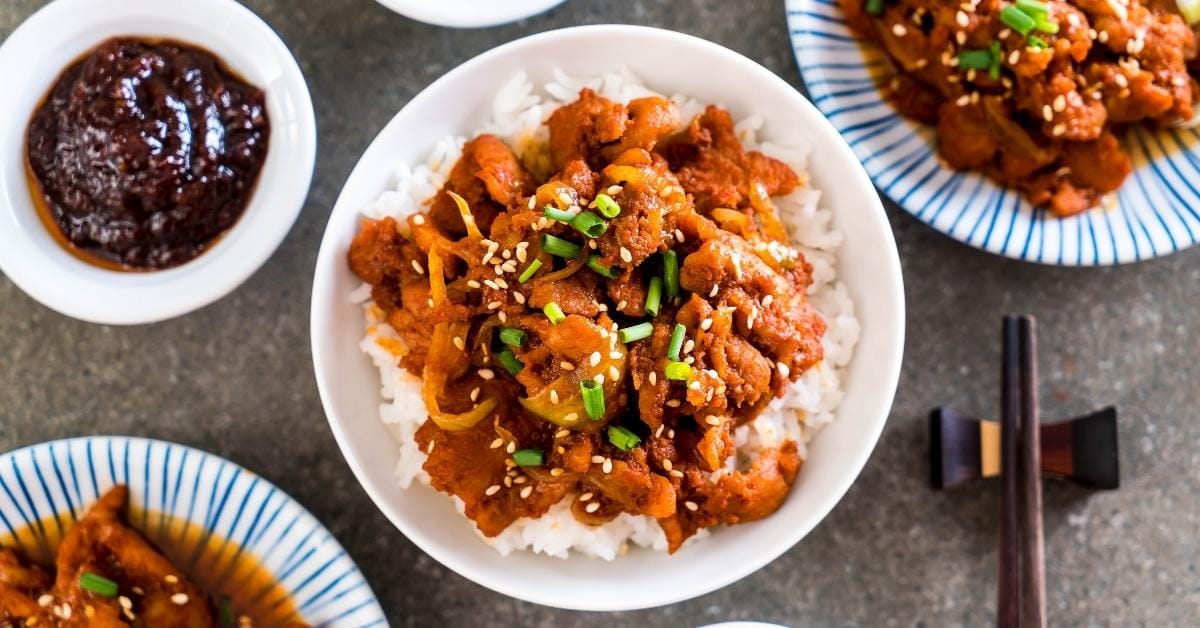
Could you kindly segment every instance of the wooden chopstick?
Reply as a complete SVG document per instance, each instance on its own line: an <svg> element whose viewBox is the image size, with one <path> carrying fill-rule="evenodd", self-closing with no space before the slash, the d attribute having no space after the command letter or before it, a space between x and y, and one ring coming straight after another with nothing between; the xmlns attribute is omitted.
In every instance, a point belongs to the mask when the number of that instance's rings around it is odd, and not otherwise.
<svg viewBox="0 0 1200 628"><path fill-rule="evenodd" d="M1044 547L1041 473L1040 422L1038 396L1036 320L1029 316L1019 318L1020 354L1020 435L1021 445L1019 469L1021 488L1021 527L1020 532L1021 562L1021 628L1043 628L1045 623Z"/></svg>
<svg viewBox="0 0 1200 628"><path fill-rule="evenodd" d="M1002 328L1001 410L1001 472L1002 494L997 603L997 624L999 628L1017 628L1020 624L1020 573L1019 556L1017 452L1018 417L1021 405L1019 366L1018 319L1013 316L1004 316Z"/></svg>

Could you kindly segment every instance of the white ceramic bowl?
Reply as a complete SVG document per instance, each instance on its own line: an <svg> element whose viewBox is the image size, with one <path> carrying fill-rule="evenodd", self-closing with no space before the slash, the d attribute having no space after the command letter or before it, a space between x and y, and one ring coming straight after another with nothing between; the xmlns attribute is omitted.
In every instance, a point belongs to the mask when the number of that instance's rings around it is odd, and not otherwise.
<svg viewBox="0 0 1200 628"><path fill-rule="evenodd" d="M472 28L492 26L511 22L541 13L560 4L566 0L376 0L381 4L409 18L430 24L458 28Z"/></svg>
<svg viewBox="0 0 1200 628"><path fill-rule="evenodd" d="M198 309L226 295L256 271L283 241L303 206L311 180L316 150L315 119L309 92L297 63L279 37L259 18L234 0L56 0L33 15L0 46L0 73L8 87L0 93L0 253L0 270L35 300L66 315L87 321L110 324L136 324L163 320ZM209 251L178 268L146 273L125 273L102 269L77 259L56 243L37 215L25 173L25 136L32 114L61 72L72 62L110 37L127 35L181 40L210 50L251 83L265 90L272 129L267 158L244 216Z"/></svg>
<svg viewBox="0 0 1200 628"><path fill-rule="evenodd" d="M330 218L318 260L313 292L312 333L314 362L322 399L336 438L357 477L382 511L416 544L446 566L477 583L515 597L549 606L589 610L624 610L661 605L700 595L750 574L792 547L833 508L863 467L886 420L898 378L903 345L904 301L897 251L885 213L866 174L844 141L815 108L788 84L751 60L710 42L674 32L633 26L588 26L537 34L485 53L447 74L411 101L382 131L353 171ZM361 308L351 304L348 296L360 283L347 268L346 253L360 222L359 211L383 192L397 163L422 163L437 139L478 129L489 114L494 93L518 71L526 71L536 84L549 80L555 65L576 76L591 76L626 65L659 92L686 94L730 108L735 118L757 113L765 118L764 137L783 143L805 138L817 149L810 171L846 240L840 256L840 277L852 291L864 331L845 383L846 398L835 422L818 434L793 491L781 510L763 521L716 530L711 537L685 547L673 556L637 549L613 562L579 557L563 560L523 552L503 558L477 538L472 523L457 513L448 497L420 485L401 491L394 477L398 449L377 414L380 402L378 372L358 347L365 330Z"/></svg>

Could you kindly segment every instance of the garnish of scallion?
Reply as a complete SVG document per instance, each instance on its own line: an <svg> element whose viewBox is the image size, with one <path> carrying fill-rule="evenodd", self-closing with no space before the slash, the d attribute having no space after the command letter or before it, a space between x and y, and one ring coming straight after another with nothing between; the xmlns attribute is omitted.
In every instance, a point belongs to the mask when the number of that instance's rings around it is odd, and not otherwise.
<svg viewBox="0 0 1200 628"><path fill-rule="evenodd" d="M673 299L679 294L679 263L678 254L673 250L668 250L663 255L663 278L666 294L669 299Z"/></svg>
<svg viewBox="0 0 1200 628"><path fill-rule="evenodd" d="M541 248L548 253L560 257L568 259L573 259L577 258L581 250L580 246L571 242L549 234L544 234L541 239Z"/></svg>
<svg viewBox="0 0 1200 628"><path fill-rule="evenodd" d="M561 210L547 204L543 213L545 217L559 222L570 223L576 218L576 214L567 211Z"/></svg>
<svg viewBox="0 0 1200 628"><path fill-rule="evenodd" d="M1019 33L1023 36L1028 36L1037 24L1036 20L1017 6L1011 4L1004 7L998 15L1003 23Z"/></svg>
<svg viewBox="0 0 1200 628"><path fill-rule="evenodd" d="M649 322L644 322L629 327L618 329L618 337L621 342L626 344L647 338L653 333L653 325Z"/></svg>
<svg viewBox="0 0 1200 628"><path fill-rule="evenodd" d="M607 229L607 223L595 214L590 212L580 212L570 221L571 226L581 233L590 238L597 238L603 235Z"/></svg>
<svg viewBox="0 0 1200 628"><path fill-rule="evenodd" d="M882 14L885 4L885 0L866 0L865 10L868 14L876 16Z"/></svg>
<svg viewBox="0 0 1200 628"><path fill-rule="evenodd" d="M512 459L518 466L525 467L535 467L544 465L544 452L537 449L522 449L515 451L512 455Z"/></svg>
<svg viewBox="0 0 1200 628"><path fill-rule="evenodd" d="M544 306L543 311L552 324L556 325L560 322L565 319L565 315L559 305L553 301Z"/></svg>
<svg viewBox="0 0 1200 628"><path fill-rule="evenodd" d="M102 597L112 598L116 596L119 591L119 586L116 582L92 572L86 572L81 575L79 583L80 588L91 592Z"/></svg>
<svg viewBox="0 0 1200 628"><path fill-rule="evenodd" d="M686 332L686 327L682 324L676 324L672 331L667 354L668 359L672 361L678 361L680 356L680 352L683 344Z"/></svg>
<svg viewBox="0 0 1200 628"><path fill-rule="evenodd" d="M516 376L524 369L524 365L515 355L511 350L506 348L497 354L497 359L510 375Z"/></svg>
<svg viewBox="0 0 1200 628"><path fill-rule="evenodd" d="M970 70L970 69L981 70L989 68L992 64L993 56L990 50L982 49L984 50L969 50L958 53L958 64L961 69Z"/></svg>
<svg viewBox="0 0 1200 628"><path fill-rule="evenodd" d="M500 330L499 337L502 343L509 346L519 347L524 345L528 337L526 332L520 329L505 327Z"/></svg>
<svg viewBox="0 0 1200 628"><path fill-rule="evenodd" d="M606 218L611 219L616 217L621 213L621 208L617 202L610 196L604 193L596 195L594 200L594 204L597 210Z"/></svg>
<svg viewBox="0 0 1200 628"><path fill-rule="evenodd" d="M619 426L610 426L607 430L608 439L613 445L622 451L627 452L633 450L640 442L640 438L631 431L626 428Z"/></svg>
<svg viewBox="0 0 1200 628"><path fill-rule="evenodd" d="M648 287L646 300L644 306L644 311L651 316L657 316L660 310L663 283L660 277L655 276L651 278Z"/></svg>
<svg viewBox="0 0 1200 628"><path fill-rule="evenodd" d="M618 273L613 268L605 266L600 263L600 255L593 254L588 258L587 266L595 272L607 278L611 279L617 277Z"/></svg>
<svg viewBox="0 0 1200 628"><path fill-rule="evenodd" d="M541 260L535 259L526 267L518 278L519 283L523 284L533 277L534 274L540 269L543 264Z"/></svg>
<svg viewBox="0 0 1200 628"><path fill-rule="evenodd" d="M664 369L664 373L667 378L674 381L685 381L689 379L692 373L692 367L688 364L684 362L669 362Z"/></svg>
<svg viewBox="0 0 1200 628"><path fill-rule="evenodd" d="M593 379L585 379L580 382L580 388L586 414L590 420L598 420L604 417L605 413L605 403L603 386L598 382Z"/></svg>

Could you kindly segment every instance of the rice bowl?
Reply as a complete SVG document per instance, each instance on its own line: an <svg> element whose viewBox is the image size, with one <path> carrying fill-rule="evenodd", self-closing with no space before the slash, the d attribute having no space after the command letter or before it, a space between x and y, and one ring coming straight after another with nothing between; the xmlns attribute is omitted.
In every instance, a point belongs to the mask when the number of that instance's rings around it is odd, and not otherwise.
<svg viewBox="0 0 1200 628"><path fill-rule="evenodd" d="M862 466L886 415L895 384L902 341L903 308L893 242L878 202L844 144L795 92L757 65L714 45L682 35L635 27L590 27L545 34L507 45L449 74L412 102L364 156L335 209L319 261L313 312L314 359L324 402L336 435L364 485L397 526L441 562L484 585L520 598L563 607L589 609L637 608L692 597L741 577L778 555L807 532L832 507ZM341 265L361 211L402 212L405 204L429 195L435 169L397 179L395 163L422 164L442 140L481 128L497 118L491 103L498 93L514 95L514 103L529 100L515 77L523 71L532 85L562 84L565 76L592 77L624 67L664 93L687 93L699 101L726 104L742 123L744 141L762 120L763 134L782 146L819 145L823 158L809 166L813 189L822 189L836 227L846 232L844 245L838 250L836 234L820 221L809 197L808 225L815 227L799 238L815 252L826 249L829 263L813 262L822 283L831 287L812 296L832 323L830 337L841 339L829 354L824 374L836 376L829 393L779 403L810 408L810 428L837 417L812 444L794 492L777 515L750 525L720 530L709 539L687 545L671 558L647 551L633 551L616 562L631 569L610 572L603 561L562 561L521 551L502 557L482 544L445 497L419 487L403 491L396 487L396 468L406 464L390 430L378 421L378 371L357 352L362 341L362 307L348 297L359 285ZM585 538L534 548L560 556L570 547L607 558L620 553L623 540L654 547L653 530L627 521L625 528L599 539ZM743 89L719 88L688 70L700 59L723 76L738 76ZM388 403L394 431L425 417L417 404ZM623 44L604 62L564 51L602 40ZM546 535L529 526L501 540L505 550L524 548ZM873 358L869 364L848 360L857 330L853 316L862 316L860 354L865 348ZM656 577L670 576L677 586L666 592L650 585ZM535 126L546 110L533 114L528 101L509 110L526 112ZM452 161L456 142L443 142L440 157ZM835 261L846 287L840 291L832 284ZM850 301L862 302L868 294L872 305L854 313ZM645 61L648 48L660 53L652 66ZM566 95L547 92L542 97L549 103ZM610 86L630 86L614 73ZM593 596L571 592L576 588L599 592ZM838 380L846 393L839 408ZM409 482L421 474L405 468ZM402 193L400 182L417 191ZM406 398L393 386L393 398ZM543 571L551 565L561 577ZM747 90L758 90L751 102Z"/></svg>

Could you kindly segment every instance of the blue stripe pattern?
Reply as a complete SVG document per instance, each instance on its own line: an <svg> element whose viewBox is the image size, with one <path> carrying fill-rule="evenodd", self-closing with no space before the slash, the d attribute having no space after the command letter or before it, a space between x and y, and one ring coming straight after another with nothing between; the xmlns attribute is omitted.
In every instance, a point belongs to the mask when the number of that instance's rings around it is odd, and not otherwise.
<svg viewBox="0 0 1200 628"><path fill-rule="evenodd" d="M881 50L858 41L848 27L836 0L786 0L787 18L795 55L811 99L851 145L878 189L923 223L964 243L995 254L1031 262L1069 266L1096 266L1135 262L1169 254L1196 244L1200 236L1200 132L1193 129L1130 128L1122 144L1131 157L1134 171L1115 197L1115 201L1072 218L1058 219L1032 207L1021 195L1001 187L979 174L954 172L938 161L933 130L899 116L876 89L877 78L892 71Z"/></svg>
<svg viewBox="0 0 1200 628"><path fill-rule="evenodd" d="M25 528L31 530L42 547L56 534L44 528L44 521L76 520L96 498L117 483L129 484L132 502L142 505L144 512L154 511L183 520L201 530L204 539L216 536L237 547L230 567L242 553L252 554L276 579L310 625L341 628L389 625L366 579L337 541L310 513L273 485L239 466L198 450L165 442L123 437L85 437L41 444L0 455L0 535L12 537ZM280 591L270 587L262 595Z"/></svg>

